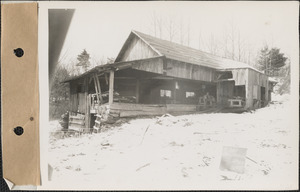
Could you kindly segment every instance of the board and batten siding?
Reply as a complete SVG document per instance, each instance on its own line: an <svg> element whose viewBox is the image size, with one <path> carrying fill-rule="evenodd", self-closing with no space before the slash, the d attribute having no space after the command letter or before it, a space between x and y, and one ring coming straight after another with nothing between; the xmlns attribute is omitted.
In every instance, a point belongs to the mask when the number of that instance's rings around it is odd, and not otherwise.
<svg viewBox="0 0 300 192"><path fill-rule="evenodd" d="M70 97L70 105L69 110L72 112L78 112L83 114L87 111L85 111L86 107L86 100L85 93L78 93L76 94L71 94Z"/></svg>
<svg viewBox="0 0 300 192"><path fill-rule="evenodd" d="M165 65L164 70L166 71L166 75L168 76L182 78L187 79L204 81L209 82L213 82L214 80L215 70L210 68L200 66L188 63L178 61L169 59L166 59L165 61Z"/></svg>
<svg viewBox="0 0 300 192"><path fill-rule="evenodd" d="M82 86L80 84L81 82L77 80L76 81L70 82L70 96L69 107L69 111L72 112L86 113L86 96L84 92L77 92L79 91L78 89L79 85L82 90ZM82 91L81 89L80 91Z"/></svg>
<svg viewBox="0 0 300 192"><path fill-rule="evenodd" d="M131 41L128 45L127 49L126 50L123 54L119 61L130 61L144 59L160 56L153 50L142 40L136 37L131 40Z"/></svg>

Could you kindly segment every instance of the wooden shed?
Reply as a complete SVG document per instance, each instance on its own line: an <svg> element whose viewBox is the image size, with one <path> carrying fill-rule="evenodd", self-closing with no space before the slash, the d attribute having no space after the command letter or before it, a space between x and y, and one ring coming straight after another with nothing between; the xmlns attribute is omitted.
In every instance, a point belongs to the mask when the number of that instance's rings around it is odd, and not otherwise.
<svg viewBox="0 0 300 192"><path fill-rule="evenodd" d="M244 63L222 58L202 51L150 36L136 31L132 31L121 49L114 63L97 66L81 75L69 79L64 82L70 82L70 97L71 127L73 122L74 126L89 129L92 127L98 128L103 120L108 121L115 118L145 115L158 115L166 113L193 113L199 110L210 108L214 108L218 109L227 108L253 109L265 106L271 99L272 83L268 81L268 77L264 74L256 69ZM200 98L207 98L207 94L211 99L208 104Z"/></svg>

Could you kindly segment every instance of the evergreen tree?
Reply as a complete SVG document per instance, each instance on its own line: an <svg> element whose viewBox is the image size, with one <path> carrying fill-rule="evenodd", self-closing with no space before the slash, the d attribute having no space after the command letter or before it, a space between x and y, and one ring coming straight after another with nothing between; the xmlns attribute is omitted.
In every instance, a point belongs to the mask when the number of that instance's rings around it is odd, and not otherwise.
<svg viewBox="0 0 300 192"><path fill-rule="evenodd" d="M56 71L54 77L52 85L50 87L50 99L53 101L65 100L69 98L69 89L68 84L61 82L70 77L69 73L66 68L59 66Z"/></svg>
<svg viewBox="0 0 300 192"><path fill-rule="evenodd" d="M281 81L279 83L278 93L281 94L290 93L290 84L291 80L290 69L290 60L288 59L285 66L280 69L279 74L281 78L280 77Z"/></svg>
<svg viewBox="0 0 300 192"><path fill-rule="evenodd" d="M54 78L50 86L49 107L49 118L52 119L57 119L68 110L69 102L69 84L67 83L61 83L65 80L70 77L69 73L65 67L59 66L56 70L53 78Z"/></svg>
<svg viewBox="0 0 300 192"><path fill-rule="evenodd" d="M83 67L81 68L85 71L82 72L86 72L90 66L91 65L89 60L90 58L90 56L85 49L84 49L82 53L80 55L79 54L77 58L78 62L76 65L77 66Z"/></svg>
<svg viewBox="0 0 300 192"><path fill-rule="evenodd" d="M266 46L260 51L258 61L258 66L260 70L265 71L266 74L270 76L277 76L279 71L282 67L286 65L287 56L286 58L283 53L280 53L280 49L278 48L273 48L269 49L268 46Z"/></svg>

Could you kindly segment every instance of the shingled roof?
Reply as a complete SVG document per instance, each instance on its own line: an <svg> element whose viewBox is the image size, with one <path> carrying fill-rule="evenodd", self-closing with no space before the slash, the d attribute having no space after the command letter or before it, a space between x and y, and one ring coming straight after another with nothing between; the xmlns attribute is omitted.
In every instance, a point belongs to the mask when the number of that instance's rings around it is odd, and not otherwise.
<svg viewBox="0 0 300 192"><path fill-rule="evenodd" d="M232 69L243 68L250 68L258 72L258 70L249 65L245 63L232 60L224 58L208 53L189 47L185 46L169 41L160 39L137 31L132 31L125 43L116 59L116 63L119 61L123 53L127 47L126 44L130 43L131 39L136 36L144 41L148 45L160 56L165 56L166 58L197 65L199 65L220 70Z"/></svg>

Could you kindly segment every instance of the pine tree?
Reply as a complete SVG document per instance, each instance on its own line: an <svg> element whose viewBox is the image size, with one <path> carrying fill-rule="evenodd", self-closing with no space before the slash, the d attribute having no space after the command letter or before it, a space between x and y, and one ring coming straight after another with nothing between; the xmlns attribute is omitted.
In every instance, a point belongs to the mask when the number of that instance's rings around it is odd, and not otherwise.
<svg viewBox="0 0 300 192"><path fill-rule="evenodd" d="M85 72L89 69L90 65L91 65L89 60L90 58L90 56L85 49L84 49L82 53L80 55L79 54L77 58L78 62L76 65L77 66L83 67L82 68L84 71Z"/></svg>
<svg viewBox="0 0 300 192"><path fill-rule="evenodd" d="M280 69L281 68L286 65L287 56L286 58L283 53L280 53L280 49L278 48L273 48L269 49L268 46L266 46L260 51L258 61L258 66L260 70L265 71L266 74L270 76L277 76Z"/></svg>
<svg viewBox="0 0 300 192"><path fill-rule="evenodd" d="M50 86L49 105L49 118L52 119L58 119L61 115L67 111L68 111L69 99L69 87L68 83L61 83L65 80L70 77L69 73L65 67L59 66L56 70L54 75L53 80Z"/></svg>

